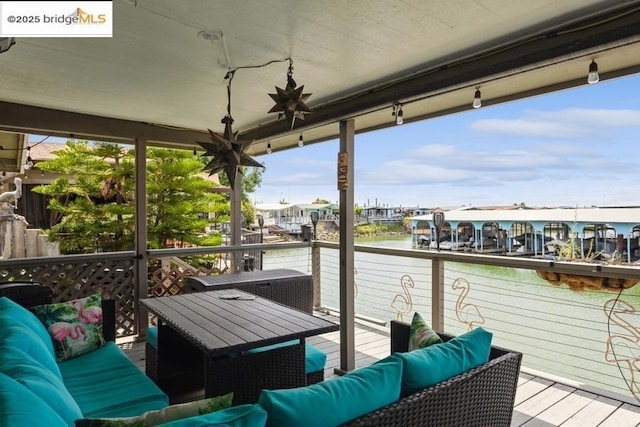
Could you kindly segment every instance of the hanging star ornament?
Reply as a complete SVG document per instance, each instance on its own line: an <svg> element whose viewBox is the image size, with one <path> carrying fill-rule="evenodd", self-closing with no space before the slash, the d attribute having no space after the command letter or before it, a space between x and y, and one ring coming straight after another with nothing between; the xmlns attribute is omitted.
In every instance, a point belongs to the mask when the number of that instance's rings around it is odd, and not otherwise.
<svg viewBox="0 0 640 427"><path fill-rule="evenodd" d="M304 102L312 95L303 93L304 85L296 89L296 83L292 77L293 68L291 64L287 76L287 84L284 90L276 86L277 93L268 95L277 103L267 113L273 113L278 112L281 118L282 114L291 125L291 129L293 130L296 118L301 120L305 120L305 115L312 112Z"/></svg>
<svg viewBox="0 0 640 427"><path fill-rule="evenodd" d="M224 170L230 182L232 189L234 188L236 175L237 173L242 174L242 166L250 166L263 168L264 166L243 152L253 143L253 141L243 142L237 140L238 133L233 133L231 125L233 120L230 116L226 116L221 120L225 125L224 135L218 134L208 129L213 142L198 142L206 151L203 156L213 156L212 160L203 169L208 170L210 176Z"/></svg>

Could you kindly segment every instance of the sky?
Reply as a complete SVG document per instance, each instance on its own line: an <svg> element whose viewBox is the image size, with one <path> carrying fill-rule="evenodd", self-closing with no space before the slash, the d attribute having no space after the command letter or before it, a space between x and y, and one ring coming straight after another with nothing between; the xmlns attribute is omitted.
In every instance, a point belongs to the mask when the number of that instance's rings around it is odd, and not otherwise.
<svg viewBox="0 0 640 427"><path fill-rule="evenodd" d="M639 206L640 200L640 74L586 85L576 88L437 118L356 135L355 140L354 201L359 206L426 207L483 206L525 204L532 207L581 206ZM283 200L289 203L310 203L319 198L338 203L336 166L339 141L325 142L256 157L265 167L261 186L250 196L256 204L278 203Z"/></svg>

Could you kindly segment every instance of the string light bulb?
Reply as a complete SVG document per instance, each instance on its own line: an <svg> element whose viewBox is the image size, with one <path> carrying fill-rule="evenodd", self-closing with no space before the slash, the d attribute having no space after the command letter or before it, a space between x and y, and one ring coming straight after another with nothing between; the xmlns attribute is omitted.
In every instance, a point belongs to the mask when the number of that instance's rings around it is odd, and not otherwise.
<svg viewBox="0 0 640 427"><path fill-rule="evenodd" d="M31 146L28 145L26 149L27 151L27 157L25 163L25 169L31 169L33 166L34 165L32 157L30 155Z"/></svg>
<svg viewBox="0 0 640 427"><path fill-rule="evenodd" d="M472 107L475 109L482 107L481 92L478 87L475 92Z"/></svg>
<svg viewBox="0 0 640 427"><path fill-rule="evenodd" d="M597 64L593 59L589 66L589 71L587 80L588 84L593 84L598 83L600 79L599 80L598 66Z"/></svg>
<svg viewBox="0 0 640 427"><path fill-rule="evenodd" d="M268 155L272 153L272 149L271 144L272 143L268 142L266 151Z"/></svg>
<svg viewBox="0 0 640 427"><path fill-rule="evenodd" d="M396 125L402 125L404 121L403 116L402 104L398 104L398 106L396 114Z"/></svg>
<svg viewBox="0 0 640 427"><path fill-rule="evenodd" d="M304 145L304 140L302 134L300 134L298 141L298 145L299 147L303 147Z"/></svg>

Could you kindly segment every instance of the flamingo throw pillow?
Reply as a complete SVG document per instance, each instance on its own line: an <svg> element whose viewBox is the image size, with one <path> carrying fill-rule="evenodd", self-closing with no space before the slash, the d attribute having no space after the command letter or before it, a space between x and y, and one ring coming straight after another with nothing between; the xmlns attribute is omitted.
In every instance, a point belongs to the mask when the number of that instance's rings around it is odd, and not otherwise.
<svg viewBox="0 0 640 427"><path fill-rule="evenodd" d="M61 362L90 352L103 346L105 342L103 335L103 323L101 301L101 294L97 293L84 298L63 302L32 307L31 310L47 329L51 337L57 361Z"/></svg>

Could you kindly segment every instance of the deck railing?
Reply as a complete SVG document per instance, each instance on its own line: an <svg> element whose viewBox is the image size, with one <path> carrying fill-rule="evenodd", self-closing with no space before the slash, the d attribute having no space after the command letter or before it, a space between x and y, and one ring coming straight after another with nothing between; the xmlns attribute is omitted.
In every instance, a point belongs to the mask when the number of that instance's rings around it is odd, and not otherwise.
<svg viewBox="0 0 640 427"><path fill-rule="evenodd" d="M384 324L395 318L409 322L414 311L420 312L436 328L455 335L471 328L481 326L493 331L496 344L524 352L523 366L570 379L579 383L620 394L632 400L640 395L640 285L630 285L640 280L640 267L565 263L532 259L405 249L394 249L360 245L355 247L355 315ZM252 269L292 268L314 275L315 305L332 311L339 307L339 274L340 256L338 243L325 242L292 242L199 248L150 250L148 254L148 297L179 293L186 277L191 275L228 273L230 253L241 251L240 259L262 254L261 264L248 263ZM134 277L137 262L144 262L130 252L41 258L0 260L0 280L38 281L54 287L56 300L67 300L99 292L118 299L118 331L120 336L137 335L145 322L140 319ZM555 279L568 281L585 276L584 289L575 290L564 284L552 283ZM352 318L340 328L352 328Z"/></svg>

